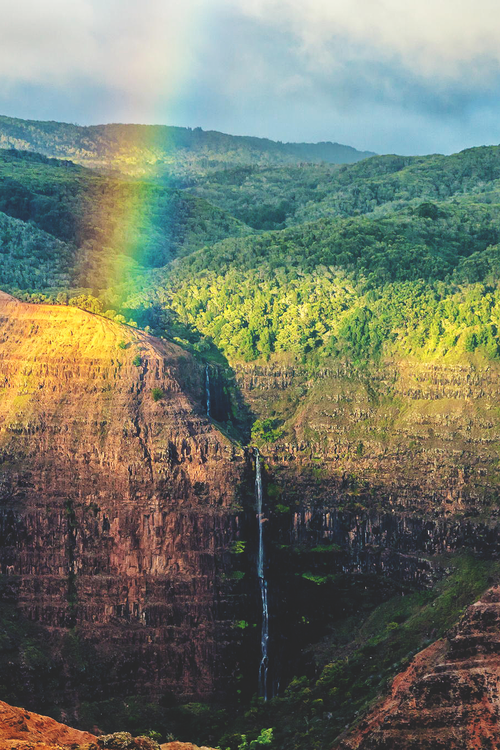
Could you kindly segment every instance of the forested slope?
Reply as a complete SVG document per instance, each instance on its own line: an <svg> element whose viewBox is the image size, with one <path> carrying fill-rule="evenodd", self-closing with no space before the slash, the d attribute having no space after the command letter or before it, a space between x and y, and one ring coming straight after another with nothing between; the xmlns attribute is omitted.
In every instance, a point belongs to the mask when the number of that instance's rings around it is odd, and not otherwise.
<svg viewBox="0 0 500 750"><path fill-rule="evenodd" d="M3 151L0 161L0 209L24 224L2 219L2 283L11 291L44 292L51 298L62 292L74 297L82 291L98 301L89 309L106 310L136 321L154 318L157 333L170 335L208 350L214 346L231 361L265 359L278 355L318 361L335 355L356 360L385 355L454 356L479 349L488 357L498 356L500 201L500 148L472 149L450 157L376 157L348 167L311 166L270 171L271 196L295 183L302 204L285 230L255 231L203 198L148 183L105 178L81 167L31 154ZM240 173L240 189L249 206L263 206L262 200L249 198L250 182L265 194L264 172L251 170ZM317 176L321 200L308 202ZM296 224L300 213L322 217ZM224 186L235 188L235 169ZM17 261L22 234L23 263ZM220 203L230 206L221 189ZM146 314L153 306L158 313Z"/></svg>
<svg viewBox="0 0 500 750"><path fill-rule="evenodd" d="M32 269L31 277L25 270L20 277L18 263L19 247L7 232L2 234L2 283L34 291L52 287L67 288L78 286L102 289L134 267L157 267L165 265L175 257L227 237L250 234L252 230L220 209L199 198L181 191L147 183L108 178L67 161L49 159L41 155L4 149L0 154L0 213L22 221L25 227L23 242L30 244L23 251L25 266ZM1 227L18 226L4 218ZM67 266L68 256L73 257L72 273ZM47 268L40 275L39 258ZM57 280L60 273L65 273L65 281ZM54 238L65 244L54 245Z"/></svg>
<svg viewBox="0 0 500 750"><path fill-rule="evenodd" d="M0 146L39 152L48 156L71 160L87 166L134 176L165 180L191 181L196 175L237 164L247 165L258 164L291 164L305 162L349 163L371 156L373 152L361 152L349 146L328 142L314 144L302 143L284 143L256 137L227 135L220 132L170 126L115 124L82 127L68 123L30 121L0 116Z"/></svg>
<svg viewBox="0 0 500 750"><path fill-rule="evenodd" d="M484 194L481 199L489 203L492 199L487 190L494 188L500 177L498 147L483 147L467 150L451 156L434 155L423 157L411 157L392 155L372 157L356 164L339 166L305 164L293 167L270 168L255 166L219 171L199 178L193 191L258 229L273 229L325 217L339 216L344 217L375 212L383 214L398 210L407 205L417 205L425 200L438 201L465 194Z"/></svg>

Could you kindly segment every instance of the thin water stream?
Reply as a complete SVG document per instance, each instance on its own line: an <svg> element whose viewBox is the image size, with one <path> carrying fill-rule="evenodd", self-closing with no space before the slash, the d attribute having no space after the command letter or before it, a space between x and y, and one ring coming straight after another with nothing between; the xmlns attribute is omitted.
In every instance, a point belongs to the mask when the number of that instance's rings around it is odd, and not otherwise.
<svg viewBox="0 0 500 750"><path fill-rule="evenodd" d="M210 412L211 410L211 405L210 382L210 378L209 367L207 363L205 370L205 381L206 403L206 412L208 417L212 416Z"/></svg>
<svg viewBox="0 0 500 750"><path fill-rule="evenodd" d="M258 527L258 547L257 572L261 597L262 611L261 644L261 657L259 667L259 696L267 700L268 696L268 653L269 631L268 588L267 580L265 574L265 556L263 526L264 521L263 510L263 493L262 484L261 461L260 455L258 449L255 449L255 459L256 471L255 486L256 504Z"/></svg>

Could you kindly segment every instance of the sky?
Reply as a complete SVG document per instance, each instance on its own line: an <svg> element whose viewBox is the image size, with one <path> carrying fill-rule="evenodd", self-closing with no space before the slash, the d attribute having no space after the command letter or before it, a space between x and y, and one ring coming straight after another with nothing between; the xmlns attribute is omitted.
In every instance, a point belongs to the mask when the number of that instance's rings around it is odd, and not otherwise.
<svg viewBox="0 0 500 750"><path fill-rule="evenodd" d="M379 153L450 153L472 146L500 143L500 2L494 0L237 0L0 0L0 113L27 119L57 120L85 125L107 122L137 122L187 126L286 141L335 141Z"/></svg>

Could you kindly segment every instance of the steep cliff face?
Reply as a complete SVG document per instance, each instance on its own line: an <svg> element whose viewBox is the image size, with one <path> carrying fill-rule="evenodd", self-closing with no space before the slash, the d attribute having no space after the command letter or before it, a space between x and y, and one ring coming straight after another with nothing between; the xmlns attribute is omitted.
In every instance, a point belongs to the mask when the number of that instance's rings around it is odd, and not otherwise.
<svg viewBox="0 0 500 750"><path fill-rule="evenodd" d="M490 514L491 504L496 505L496 489L499 483L500 416L497 405L500 392L500 367L495 363L471 359L460 363L452 362L426 363L406 360L385 362L364 370L340 363L311 375L300 367L237 367L237 379L247 400L257 415L285 419L283 437L264 448L270 462L285 482L292 473L297 496L313 503L326 497L340 505L354 505L437 516Z"/></svg>
<svg viewBox="0 0 500 750"><path fill-rule="evenodd" d="M77 309L23 304L0 292L0 564L2 587L24 616L44 626L52 649L57 651L71 630L105 668L102 680L113 694L145 692L157 700L168 690L180 695L208 695L226 687L235 661L225 658L235 639L232 623L238 603L234 596L229 549L238 532L239 487L244 466L243 456L211 425L204 414L203 371L182 349ZM78 686L68 684L61 689L78 694ZM93 693L97 698L103 685L95 684Z"/></svg>
<svg viewBox="0 0 500 750"><path fill-rule="evenodd" d="M259 446L265 466L266 505L271 624L274 653L280 649L277 681L297 673L296 661L305 644L319 637L310 614L319 610L325 620L331 614L321 609L327 590L337 576L352 576L366 589L386 579L397 585L428 588L448 573L440 555L467 550L491 560L498 558L500 535L498 499L500 440L500 366L473 358L469 361L430 363L391 360L363 370L341 362L311 374L302 365L241 365L233 368L237 384L255 417L272 421ZM301 624L304 618L312 623L306 627ZM300 629L302 641L295 636Z"/></svg>
<svg viewBox="0 0 500 750"><path fill-rule="evenodd" d="M363 567L361 552L366 560L365 570L383 572L376 554L388 549L405 554L439 553L464 547L495 556L497 547L500 434L500 367L496 364L472 360L462 363L387 362L366 372L343 364L310 375L301 367L237 367L236 379L255 416L274 420L282 432L260 447L268 466L270 510L279 509L274 535L284 543L317 545L323 539L353 550L356 568Z"/></svg>
<svg viewBox="0 0 500 750"><path fill-rule="evenodd" d="M336 745L337 750L401 750L447 750L493 748L500 747L500 586L489 590L481 600L469 607L461 622L449 634L446 640L437 642L416 657L408 669L394 680L390 696L378 704L349 736Z"/></svg>

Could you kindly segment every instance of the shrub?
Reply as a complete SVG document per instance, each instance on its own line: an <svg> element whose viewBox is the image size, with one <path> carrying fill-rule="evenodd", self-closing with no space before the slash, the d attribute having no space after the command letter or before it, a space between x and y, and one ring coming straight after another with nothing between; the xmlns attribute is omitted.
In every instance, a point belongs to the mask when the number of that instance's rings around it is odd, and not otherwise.
<svg viewBox="0 0 500 750"><path fill-rule="evenodd" d="M158 387L154 387L151 392L153 400L156 402L162 399L164 394L163 393L162 389Z"/></svg>
<svg viewBox="0 0 500 750"><path fill-rule="evenodd" d="M283 434L283 430L277 426L277 420L269 419L257 419L254 423L251 430L251 437L253 441L257 441L261 440L268 443L277 441Z"/></svg>

